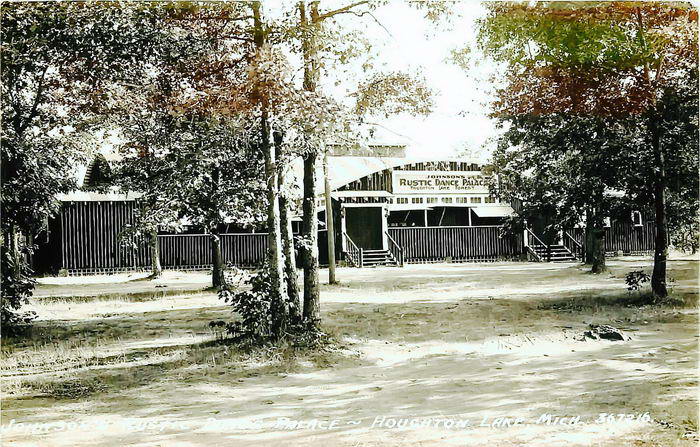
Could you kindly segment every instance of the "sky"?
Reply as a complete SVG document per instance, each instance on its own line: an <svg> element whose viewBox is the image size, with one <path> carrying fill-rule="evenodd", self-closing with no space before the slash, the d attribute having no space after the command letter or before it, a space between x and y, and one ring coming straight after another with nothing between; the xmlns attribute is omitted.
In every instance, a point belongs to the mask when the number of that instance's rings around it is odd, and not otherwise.
<svg viewBox="0 0 700 447"><path fill-rule="evenodd" d="M386 71L401 70L424 75L428 84L435 92L433 113L426 117L403 115L387 119L379 118L372 121L379 124L373 143L388 144L405 144L407 155L412 157L441 159L467 155L477 162L487 162L489 153L488 140L496 135L494 125L488 117L487 88L486 79L492 67L478 56L473 46L476 35L474 21L486 12L478 0L465 0L456 4L448 25L444 23L437 26L424 18L424 12L406 4L405 0L390 0L373 12L376 21L366 16L360 18L350 15L342 15L342 25L357 29L371 42L375 57L375 68ZM471 46L473 66L468 73L450 61L451 50ZM357 73L351 73L345 85L336 86L331 78L327 79L324 88L341 97L347 94L347 89L353 90L355 78L363 75L357 67ZM323 11L349 4L349 0L327 0L320 3ZM114 137L104 143L101 152L113 155L112 145L118 143L118 138ZM278 5L269 7L267 12L273 18L285 10ZM294 10L295 3L287 4L287 10Z"/></svg>
<svg viewBox="0 0 700 447"><path fill-rule="evenodd" d="M489 110L487 102L488 95L486 78L492 67L474 54L473 43L476 35L474 21L486 11L478 1L465 1L455 6L455 14L451 15L450 30L438 29L423 17L423 12L411 7L402 1L394 0L375 11L375 16L386 30L369 19L351 17L355 22L367 24L366 37L376 43L379 54L378 60L384 61L387 69L410 70L424 75L430 87L436 91L434 112L428 117L401 116L380 121L387 128L381 132L380 139L382 143L402 142L407 144L407 156L447 158L467 152L481 159L488 157L488 150L481 149L496 132L493 123L487 116ZM450 61L451 50L471 45L474 66L468 73Z"/></svg>

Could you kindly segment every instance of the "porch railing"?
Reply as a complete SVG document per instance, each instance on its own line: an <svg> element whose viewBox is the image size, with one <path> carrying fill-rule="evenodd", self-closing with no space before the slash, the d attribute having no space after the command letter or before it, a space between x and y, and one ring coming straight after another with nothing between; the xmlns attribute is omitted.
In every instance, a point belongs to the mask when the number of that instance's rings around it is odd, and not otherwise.
<svg viewBox="0 0 700 447"><path fill-rule="evenodd" d="M356 267L362 267L363 263L363 252L362 248L358 248L357 246L347 234L348 233L343 232L343 238L344 242L345 252L349 261Z"/></svg>
<svg viewBox="0 0 700 447"><path fill-rule="evenodd" d="M583 259L584 255L583 245L577 241L573 236L566 231L563 231L563 245L578 259Z"/></svg>
<svg viewBox="0 0 700 447"><path fill-rule="evenodd" d="M551 247L547 244L546 244L536 235L529 229L526 229L527 244L526 245L528 252L536 261L541 262L545 260L548 262L551 260ZM541 251L540 252L535 248L539 246L543 248L544 254L543 258Z"/></svg>
<svg viewBox="0 0 700 447"><path fill-rule="evenodd" d="M403 250L399 244L394 240L388 232L385 232L388 242L388 247L391 254L399 266L403 267L404 263L404 255Z"/></svg>

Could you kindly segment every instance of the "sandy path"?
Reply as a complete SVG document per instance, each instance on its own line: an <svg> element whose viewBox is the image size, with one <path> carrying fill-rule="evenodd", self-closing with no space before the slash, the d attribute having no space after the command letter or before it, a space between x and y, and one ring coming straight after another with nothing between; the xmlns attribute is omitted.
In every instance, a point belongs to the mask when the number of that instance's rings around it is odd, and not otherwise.
<svg viewBox="0 0 700 447"><path fill-rule="evenodd" d="M539 309L536 301L565 299L585 289L603 295L623 288L618 277L592 277L570 266L541 264L524 270L523 265L491 264L480 270L473 265L416 266L396 272L391 279L380 271L343 271L343 286L324 289L324 318L349 344L349 357L325 369L303 364L295 373L232 375L238 365L193 363L185 370L170 370L167 357L144 365L118 365L98 376L104 381L137 383L78 399L27 398L7 400L3 406L3 427L11 423L49 423L48 432L32 433L15 425L3 433L3 443L19 446L106 446L305 445L374 446L442 445L537 446L695 446L694 438L683 438L687 414L697 414L697 313L693 310L592 309L588 311ZM136 333L157 325L160 317L179 309L172 328L174 335L189 330L201 333L201 326L212 314L226 311L209 295L165 299L170 305L157 312L158 303L131 303L119 315L102 321L130 321ZM629 342L577 341L586 322L619 319L632 338ZM698 264L684 261L673 265L678 287L693 290ZM625 413L634 418L647 412L657 422L596 422L599 413ZM536 422L544 412L563 417L581 416L577 425L551 425ZM489 425L501 418L523 418L522 425L501 427L479 426L484 419ZM135 348L152 348L156 341L133 333ZM634 260L613 266L613 276L645 261ZM71 323L87 329L93 322ZM62 425L68 423L84 424L73 428ZM394 423L409 427L387 427Z"/></svg>
<svg viewBox="0 0 700 447"><path fill-rule="evenodd" d="M29 422L55 422L67 420L85 424L107 423L106 430L87 429L26 436L7 432L5 439L21 445L318 445L382 445L392 441L397 445L622 445L623 438L639 439L658 429L657 423L594 423L600 412L636 414L649 412L657 419L664 419L671 403L693 405L696 335L688 322L664 326L663 334L656 326L635 334L632 343L584 342L551 343L534 350L486 349L486 353L446 346L446 354L412 355L393 342L379 352L374 340L357 346L377 356L391 357L392 368L375 357L376 364L281 376L252 377L233 384L217 377L201 383L160 383L84 402L59 403L47 408L40 401L26 407L18 401L5 411L4 420L15 418ZM376 417L400 420L429 417L471 421L468 427L454 428L437 427L413 429L392 429L376 425ZM336 419L339 426L331 430L281 429L276 426L280 418L303 421ZM535 423L543 413L565 416L582 416L580 426L553 426ZM497 417L524 418L527 425L515 427L480 427L484 417L492 424ZM240 425L261 420L262 429ZM670 335L674 338L674 348L664 348Z"/></svg>

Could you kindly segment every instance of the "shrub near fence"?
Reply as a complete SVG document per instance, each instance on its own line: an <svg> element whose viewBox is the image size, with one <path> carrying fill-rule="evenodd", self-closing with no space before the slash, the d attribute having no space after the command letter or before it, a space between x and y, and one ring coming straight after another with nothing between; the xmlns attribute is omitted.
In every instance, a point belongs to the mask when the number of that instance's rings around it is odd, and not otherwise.
<svg viewBox="0 0 700 447"><path fill-rule="evenodd" d="M478 227L429 227L389 228L389 234L403 250L405 262L413 263L430 262L439 262L449 258L454 261L494 261L500 259L510 259L519 257L523 252L522 235L505 235L501 237L501 226L480 226Z"/></svg>

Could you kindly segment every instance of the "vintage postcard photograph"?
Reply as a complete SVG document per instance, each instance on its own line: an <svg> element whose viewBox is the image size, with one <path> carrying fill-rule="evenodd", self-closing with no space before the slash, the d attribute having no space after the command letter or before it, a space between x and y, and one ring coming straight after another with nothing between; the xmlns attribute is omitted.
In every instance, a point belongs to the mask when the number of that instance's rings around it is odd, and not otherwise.
<svg viewBox="0 0 700 447"><path fill-rule="evenodd" d="M664 1L329 0L0 0L1 152L0 231L0 444L4 447L697 447L699 396L700 184L698 6L696 2Z"/></svg>

